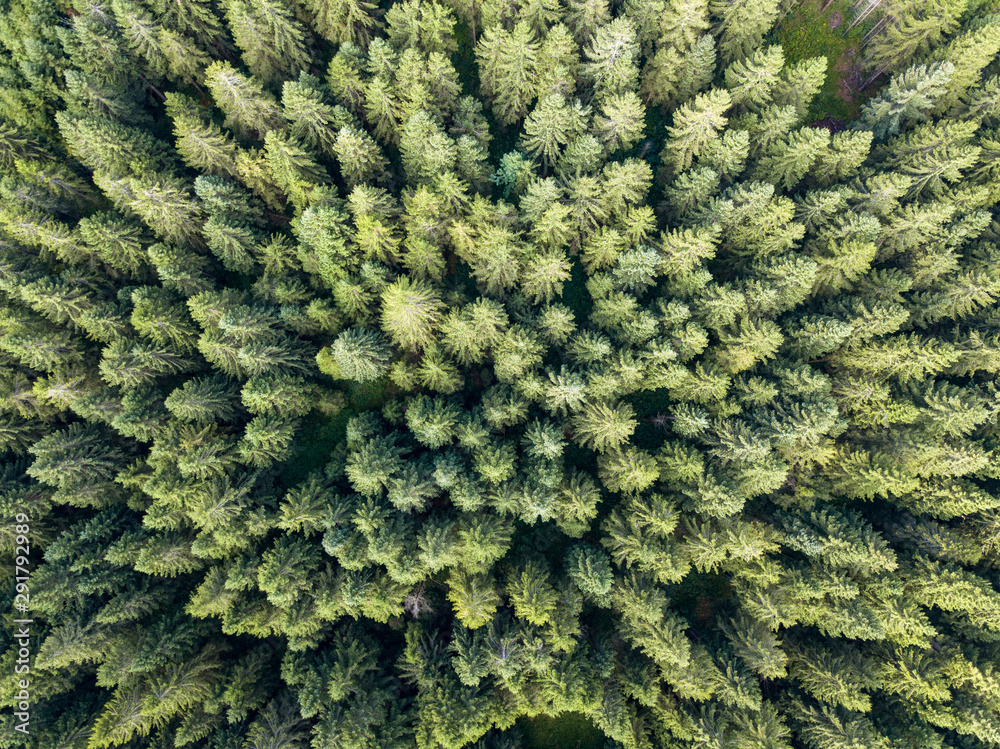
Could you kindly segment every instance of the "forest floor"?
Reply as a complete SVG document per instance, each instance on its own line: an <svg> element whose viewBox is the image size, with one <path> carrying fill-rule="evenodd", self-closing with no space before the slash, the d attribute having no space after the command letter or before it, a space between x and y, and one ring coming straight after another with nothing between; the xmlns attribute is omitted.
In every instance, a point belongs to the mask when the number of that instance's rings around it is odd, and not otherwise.
<svg viewBox="0 0 1000 749"><path fill-rule="evenodd" d="M604 735L590 720L580 713L564 713L556 717L546 716L538 716L532 719L523 719L521 723L527 746L533 749L603 749L605 742Z"/></svg>
<svg viewBox="0 0 1000 749"><path fill-rule="evenodd" d="M820 56L826 56L829 64L826 82L810 108L809 122L828 119L847 121L856 118L866 96L859 90L864 78L861 69L861 41L872 25L869 20L847 31L852 15L853 0L802 0L775 29L774 36L784 50L787 62L795 62Z"/></svg>
<svg viewBox="0 0 1000 749"><path fill-rule="evenodd" d="M380 410L397 391L387 377L371 383L363 383L345 380L340 382L345 395L345 408L333 415L325 415L314 411L303 420L302 429L296 441L293 455L281 476L281 483L286 487L291 487L305 480L311 472L323 469L330 461L335 449L345 438L347 423L351 417L368 410Z"/></svg>

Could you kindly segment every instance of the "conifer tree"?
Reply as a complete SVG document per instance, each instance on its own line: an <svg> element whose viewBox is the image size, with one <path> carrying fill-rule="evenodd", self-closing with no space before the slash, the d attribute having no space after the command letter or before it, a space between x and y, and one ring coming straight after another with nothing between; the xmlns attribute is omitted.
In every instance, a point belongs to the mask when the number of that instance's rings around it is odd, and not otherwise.
<svg viewBox="0 0 1000 749"><path fill-rule="evenodd" d="M827 77L829 63L826 57L817 57L803 60L792 65L786 65L778 82L772 90L773 101L778 106L793 106L799 118L804 118L812 100L819 92Z"/></svg>
<svg viewBox="0 0 1000 749"><path fill-rule="evenodd" d="M712 0L710 6L712 13L716 18L715 32L719 37L719 48L725 62L729 63L748 56L760 43L779 15L779 0Z"/></svg>
<svg viewBox="0 0 1000 749"><path fill-rule="evenodd" d="M304 0L304 5L310 12L313 19L312 23L318 34L330 42L335 44L352 43L363 49L376 31L381 28L380 12L376 4L362 0L336 0L332 3L325 0Z"/></svg>
<svg viewBox="0 0 1000 749"><path fill-rule="evenodd" d="M595 32L597 28L610 20L610 10L605 0L574 0L567 6L566 21L578 44L584 44Z"/></svg>
<svg viewBox="0 0 1000 749"><path fill-rule="evenodd" d="M674 103L682 103L708 86L714 77L716 58L716 47L712 35L704 34L685 55L682 49L672 46L661 46L645 66L642 73L641 93L648 102L663 105Z"/></svg>
<svg viewBox="0 0 1000 749"><path fill-rule="evenodd" d="M959 18L965 9L967 0L934 0L926 4L902 0L887 8L884 33L877 35L867 49L867 64L875 72L895 71L910 63L917 55L926 53L944 36L953 32L958 26Z"/></svg>
<svg viewBox="0 0 1000 749"><path fill-rule="evenodd" d="M129 180L129 194L128 207L143 219L147 225L153 226L160 237L169 242L184 244L194 243L203 219L203 212L194 199L186 183L175 177L151 177L136 178Z"/></svg>
<svg viewBox="0 0 1000 749"><path fill-rule="evenodd" d="M611 97L602 105L600 115L595 122L597 126L600 139L609 153L627 150L637 143L642 138L645 125L643 108L639 99L634 93L627 93L620 96Z"/></svg>
<svg viewBox="0 0 1000 749"><path fill-rule="evenodd" d="M894 77L885 93L866 104L862 117L863 121L872 128L876 138L882 139L899 134L903 126L928 119L930 113L937 105L939 100L946 92L948 83L954 73L954 66L948 63L930 65L913 66L903 73Z"/></svg>
<svg viewBox="0 0 1000 749"><path fill-rule="evenodd" d="M284 130L284 122L279 105L272 96L265 92L259 83L241 74L227 63L215 62L205 70L205 82L216 103L226 116L225 126L244 137L253 135L261 139L270 130Z"/></svg>
<svg viewBox="0 0 1000 749"><path fill-rule="evenodd" d="M527 152L539 158L547 165L554 164L563 148L584 130L589 109L583 107L579 100L571 103L566 101L562 95L554 94L540 100L538 104L525 121L522 145Z"/></svg>
<svg viewBox="0 0 1000 749"><path fill-rule="evenodd" d="M841 9L860 71L846 71L838 51L795 42L805 15L785 0L524 0L440 1L122 0L55 7L39 0L10 0L0 8L0 504L5 561L30 571L32 634L32 746L407 749L519 749L519 726L571 712L617 747L977 747L997 744L996 649L1000 603L992 576L1000 546L996 484L998 236L1000 94L996 0L885 0ZM828 119L830 96L857 87L855 120ZM5 715L0 746L22 746L13 716ZM7 663L22 646L0 636Z"/></svg>
<svg viewBox="0 0 1000 749"><path fill-rule="evenodd" d="M165 399L164 404L169 411L179 419L201 423L228 422L237 414L238 394L232 380L214 374L213 376L188 380L182 387L176 389Z"/></svg>
<svg viewBox="0 0 1000 749"><path fill-rule="evenodd" d="M341 128L337 135L333 150L337 157L341 172L347 182L352 186L378 180L386 169L387 162L377 144L365 131L356 129L348 125Z"/></svg>
<svg viewBox="0 0 1000 749"><path fill-rule="evenodd" d="M231 177L236 176L236 146L229 137L225 134L200 111L196 102L185 96L171 92L167 94L166 107L174 125L175 147L186 165L197 170L220 176Z"/></svg>
<svg viewBox="0 0 1000 749"><path fill-rule="evenodd" d="M495 581L487 574L470 574L456 570L449 579L448 596L454 608L455 616L466 628L474 630L488 624L493 617L500 603Z"/></svg>
<svg viewBox="0 0 1000 749"><path fill-rule="evenodd" d="M353 328L342 332L328 349L323 349L318 356L318 363L321 370L333 376L362 381L376 379L384 373L391 354L385 343L376 332L358 328Z"/></svg>
<svg viewBox="0 0 1000 749"><path fill-rule="evenodd" d="M239 272L251 272L257 264L256 255L263 240L257 215L261 205L238 186L219 178L203 176L195 180L195 192L208 208L209 217L203 229L203 233L210 249L227 269Z"/></svg>
<svg viewBox="0 0 1000 749"><path fill-rule="evenodd" d="M481 94L491 101L494 113L500 123L506 125L512 124L523 118L537 91L535 81L538 74L538 45L533 31L528 23L519 23L509 32L496 25L486 30L476 45L476 56L480 70Z"/></svg>
<svg viewBox="0 0 1000 749"><path fill-rule="evenodd" d="M396 344L408 350L420 349L431 342L434 331L440 322L443 304L434 289L425 282L404 277L387 287L383 293L381 323L383 328Z"/></svg>
<svg viewBox="0 0 1000 749"><path fill-rule="evenodd" d="M773 89L778 85L779 75L784 65L784 53L780 46L771 46L755 51L751 56L731 63L724 72L726 86L734 105L742 105L752 110L761 108L771 102Z"/></svg>
<svg viewBox="0 0 1000 749"><path fill-rule="evenodd" d="M638 62L639 50L635 28L631 22L624 18L616 18L608 24L597 28L584 52L585 62L581 69L582 74L592 81L593 89L598 99L622 94L635 89L639 74Z"/></svg>
<svg viewBox="0 0 1000 749"><path fill-rule="evenodd" d="M278 0L227 0L225 7L227 22L237 46L241 49L244 63L255 77L266 83L277 81L279 77L288 78L303 70L310 60L305 46L305 31L287 8Z"/></svg>
<svg viewBox="0 0 1000 749"><path fill-rule="evenodd" d="M793 132L782 142L776 145L770 154L759 161L756 174L770 183L788 188L792 188L804 178L822 156L829 146L830 136L828 131L806 127Z"/></svg>
<svg viewBox="0 0 1000 749"><path fill-rule="evenodd" d="M351 116L345 109L332 106L328 103L326 94L318 78L303 72L296 81L285 81L282 88L282 107L292 135L328 157L334 155L335 132L347 124L343 121Z"/></svg>
<svg viewBox="0 0 1000 749"><path fill-rule="evenodd" d="M389 42L398 48L417 48L427 53L442 52L452 53L456 47L453 35L455 20L451 12L447 7L432 1L403 0L404 2L393 5L385 15Z"/></svg>
<svg viewBox="0 0 1000 749"><path fill-rule="evenodd" d="M637 423L633 409L627 405L611 405L598 403L584 406L574 418L574 431L576 439L602 453L609 449L618 447L624 443L632 433Z"/></svg>
<svg viewBox="0 0 1000 749"><path fill-rule="evenodd" d="M699 95L692 101L675 111L673 123L668 129L668 138L664 148L665 158L678 173L690 167L694 158L701 154L708 145L717 137L719 132L728 123L724 113L732 106L732 98L725 90L714 89L706 93Z"/></svg>
<svg viewBox="0 0 1000 749"><path fill-rule="evenodd" d="M265 137L265 161L275 182L281 191L288 196L292 203L300 209L309 205L315 188L330 180L325 170L299 143L272 130Z"/></svg>
<svg viewBox="0 0 1000 749"><path fill-rule="evenodd" d="M948 93L938 105L938 110L943 111L956 104L980 80L982 72L1000 50L1000 28L994 15L976 24L974 28L958 35L946 45L934 51L933 57L952 64L955 68L948 83Z"/></svg>
<svg viewBox="0 0 1000 749"><path fill-rule="evenodd" d="M456 144L446 134L437 122L426 112L420 111L413 115L404 125L399 146L404 168L409 178L415 182L429 181L444 171L449 171L454 168L457 155ZM351 158L356 158L360 154L354 153ZM368 151L373 144L368 144Z"/></svg>

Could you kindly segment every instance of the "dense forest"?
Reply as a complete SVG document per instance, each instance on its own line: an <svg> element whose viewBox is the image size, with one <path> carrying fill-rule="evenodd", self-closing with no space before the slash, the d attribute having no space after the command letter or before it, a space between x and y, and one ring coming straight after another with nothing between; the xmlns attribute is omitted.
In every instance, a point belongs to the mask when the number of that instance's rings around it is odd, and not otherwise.
<svg viewBox="0 0 1000 749"><path fill-rule="evenodd" d="M0 749L531 749L531 726L561 715L589 725L606 749L983 749L1000 745L1000 450L1000 3L995 0L32 0L0 0L0 596Z"/></svg>

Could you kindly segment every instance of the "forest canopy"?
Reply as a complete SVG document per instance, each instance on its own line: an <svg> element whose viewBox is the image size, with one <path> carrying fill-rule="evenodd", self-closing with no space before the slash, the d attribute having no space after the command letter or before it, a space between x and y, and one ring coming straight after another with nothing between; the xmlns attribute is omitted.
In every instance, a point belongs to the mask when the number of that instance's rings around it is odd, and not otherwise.
<svg viewBox="0 0 1000 749"><path fill-rule="evenodd" d="M0 633L0 749L533 749L524 721L570 716L591 723L608 749L987 749L1000 747L1000 152L1000 2L989 0L0 0L0 576L5 617ZM23 647L14 619L31 619L29 672L16 671ZM7 707L29 701L30 728Z"/></svg>

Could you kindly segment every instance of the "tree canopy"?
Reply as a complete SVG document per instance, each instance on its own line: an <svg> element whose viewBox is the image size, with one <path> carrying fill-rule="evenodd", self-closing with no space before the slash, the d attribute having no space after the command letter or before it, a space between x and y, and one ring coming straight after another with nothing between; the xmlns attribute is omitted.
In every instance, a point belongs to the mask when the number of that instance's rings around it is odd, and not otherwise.
<svg viewBox="0 0 1000 749"><path fill-rule="evenodd" d="M817 97L844 62L779 43L775 30L796 4L785 0L537 0L467 3L445 0L5 0L0 6L0 514L0 575L7 612L30 587L30 607L0 628L2 705L18 704L16 618L30 618L30 729L11 710L0 713L0 749L530 749L522 721L570 713L589 719L613 749L993 749L1000 746L1000 213L1000 4L994 0L835 0L846 26L864 28L856 121L828 117Z"/></svg>

